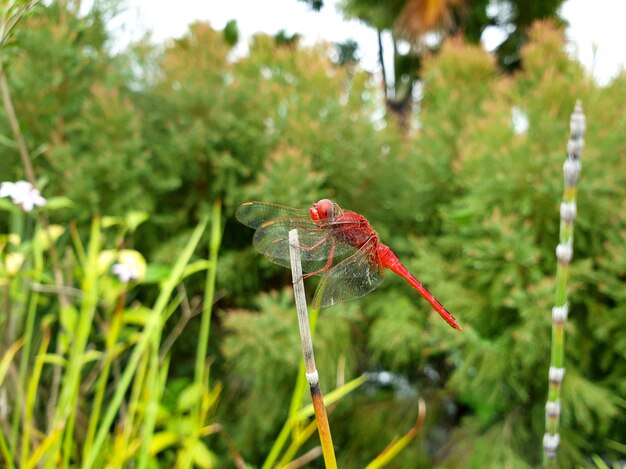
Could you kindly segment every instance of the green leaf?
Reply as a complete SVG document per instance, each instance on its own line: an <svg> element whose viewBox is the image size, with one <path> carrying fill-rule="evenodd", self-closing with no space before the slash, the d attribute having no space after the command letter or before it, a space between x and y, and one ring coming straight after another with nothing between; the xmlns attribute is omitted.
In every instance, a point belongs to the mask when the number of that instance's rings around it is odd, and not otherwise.
<svg viewBox="0 0 626 469"><path fill-rule="evenodd" d="M149 219L149 215L147 212L139 211L131 211L125 216L126 225L131 233L135 231L138 227L140 225Z"/></svg>
<svg viewBox="0 0 626 469"><path fill-rule="evenodd" d="M65 227L57 224L53 224L48 226L47 234L43 228L38 230L34 239L34 242L42 252L50 248L50 242L55 242L62 236L65 231Z"/></svg>
<svg viewBox="0 0 626 469"><path fill-rule="evenodd" d="M598 469L611 469L603 460L599 455L593 454L591 457Z"/></svg>
<svg viewBox="0 0 626 469"><path fill-rule="evenodd" d="M5 198L0 198L0 210L3 210L12 212L16 212L20 211L19 207L11 202L9 199Z"/></svg>
<svg viewBox="0 0 626 469"><path fill-rule="evenodd" d="M328 406L338 401L362 385L367 381L367 375L363 375L350 381L344 385L336 389L325 395L323 400L325 405ZM295 415L300 419L308 418L314 414L314 410L312 404L307 404Z"/></svg>
<svg viewBox="0 0 626 469"><path fill-rule="evenodd" d="M46 199L46 205L41 209L48 211L70 208L74 207L74 202L67 197L57 196L58 197L53 197Z"/></svg>
<svg viewBox="0 0 626 469"><path fill-rule="evenodd" d="M83 356L82 358L83 360L83 365L88 363L94 361L100 360L104 354L100 351L96 350L87 350Z"/></svg>
<svg viewBox="0 0 626 469"><path fill-rule="evenodd" d="M67 364L67 360L60 356L56 354L49 353L45 353L42 358L42 362L46 364L50 364L65 367Z"/></svg>
<svg viewBox="0 0 626 469"><path fill-rule="evenodd" d="M148 322L153 313L151 309L142 306L129 309L125 310L123 315L123 319L125 324L130 324L134 325L145 326Z"/></svg>
<svg viewBox="0 0 626 469"><path fill-rule="evenodd" d="M98 262L97 265L99 274L106 274L109 272L112 265L115 261L117 257L117 251L113 249L105 249L100 251L98 258Z"/></svg>
<svg viewBox="0 0 626 469"><path fill-rule="evenodd" d="M104 228L108 228L119 225L123 225L124 221L122 217L116 216L103 216L102 219L102 227Z"/></svg>
<svg viewBox="0 0 626 469"><path fill-rule="evenodd" d="M207 260L199 260L189 264L185 270L183 275L183 279L195 273L209 269L211 266L211 262Z"/></svg>
<svg viewBox="0 0 626 469"><path fill-rule="evenodd" d="M193 462L203 469L210 469L216 466L218 460L215 454L207 448L201 440L197 440L193 448Z"/></svg>
<svg viewBox="0 0 626 469"><path fill-rule="evenodd" d="M180 436L176 433L169 431L163 431L161 432L155 432L152 436L150 447L150 455L156 455L160 453L160 452L177 444Z"/></svg>
<svg viewBox="0 0 626 469"><path fill-rule="evenodd" d="M151 284L160 283L167 279L173 269L170 265L162 264L151 263L146 266L146 270L145 275L143 282L145 284Z"/></svg>
<svg viewBox="0 0 626 469"><path fill-rule="evenodd" d="M18 147L16 142L12 139L0 133L0 144L13 149L17 149Z"/></svg>
<svg viewBox="0 0 626 469"><path fill-rule="evenodd" d="M60 310L60 320L61 324L70 337L72 337L75 330L77 320L78 316L78 311L72 305L68 305Z"/></svg>
<svg viewBox="0 0 626 469"><path fill-rule="evenodd" d="M178 399L177 406L180 411L186 411L191 409L196 406L202 396L202 387L200 383L196 383L194 382L186 387L180 394Z"/></svg>
<svg viewBox="0 0 626 469"><path fill-rule="evenodd" d="M18 350L23 346L25 342L25 338L23 337L14 342L3 354L2 360L0 360L0 386L2 385L5 376L10 364Z"/></svg>

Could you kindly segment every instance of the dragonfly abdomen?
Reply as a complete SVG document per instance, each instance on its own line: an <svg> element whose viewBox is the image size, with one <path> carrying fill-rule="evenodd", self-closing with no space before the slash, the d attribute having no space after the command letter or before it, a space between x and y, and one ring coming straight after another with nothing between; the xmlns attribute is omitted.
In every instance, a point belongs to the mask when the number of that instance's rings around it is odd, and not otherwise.
<svg viewBox="0 0 626 469"><path fill-rule="evenodd" d="M397 257L389 247L381 243L378 244L377 251L379 262L384 266L407 281L435 310L450 326L461 331L461 325L460 327L452 315L408 270Z"/></svg>

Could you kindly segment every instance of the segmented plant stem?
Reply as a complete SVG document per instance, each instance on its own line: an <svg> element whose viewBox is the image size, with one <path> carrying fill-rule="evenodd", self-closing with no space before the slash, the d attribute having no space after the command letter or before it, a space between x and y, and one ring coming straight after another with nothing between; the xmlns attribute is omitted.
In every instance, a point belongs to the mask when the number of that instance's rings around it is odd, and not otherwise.
<svg viewBox="0 0 626 469"><path fill-rule="evenodd" d="M298 235L297 230L290 230L289 235L289 244L294 291L304 358L307 381L308 381L324 458L326 468L333 468L337 467L329 424L320 386L314 356L304 286Z"/></svg>
<svg viewBox="0 0 626 469"><path fill-rule="evenodd" d="M564 191L560 209L560 230L559 243L556 248L557 262L555 304L552 310L552 334L551 357L549 372L549 386L548 397L545 409L546 421L543 443L544 455L544 467L553 467L560 438L558 431L560 412L560 402L561 386L565 372L564 361L564 327L568 313L567 290L567 281L573 250L573 234L574 220L576 216L576 186L581 168L581 156L584 145L583 137L586 125L581 102L577 101L570 120L570 138L567 145L567 157L563 167L564 177Z"/></svg>

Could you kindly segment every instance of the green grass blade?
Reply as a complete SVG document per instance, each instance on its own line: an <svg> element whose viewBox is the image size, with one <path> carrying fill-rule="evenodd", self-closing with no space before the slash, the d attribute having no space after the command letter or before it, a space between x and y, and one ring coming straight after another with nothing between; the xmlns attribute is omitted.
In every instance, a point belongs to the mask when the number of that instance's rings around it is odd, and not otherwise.
<svg viewBox="0 0 626 469"><path fill-rule="evenodd" d="M327 406L331 405L359 387L367 381L367 375L363 375L350 381L344 385L328 393L324 398L324 404ZM313 404L308 404L298 411L295 417L298 419L302 419L310 417L314 414Z"/></svg>
<svg viewBox="0 0 626 469"><path fill-rule="evenodd" d="M201 385L204 381L204 375L206 356L210 332L210 326L215 289L215 285L217 270L218 254L221 242L222 235L221 216L221 201L216 201L214 205L211 220L211 234L209 244L209 262L210 266L207 272L205 287L204 306L202 314L196 358L194 380L197 385Z"/></svg>
<svg viewBox="0 0 626 469"><path fill-rule="evenodd" d="M83 460L89 454L93 441L98 422L100 418L104 396L107 389L107 384L110 374L111 365L116 353L115 348L121 325L121 321L124 305L125 292L120 294L114 311L110 329L106 337L106 353L104 357L104 361L96 386L96 391L93 400L87 432L83 449Z"/></svg>
<svg viewBox="0 0 626 469"><path fill-rule="evenodd" d="M59 399L54 421L54 427L64 424L72 412L72 408L76 405L77 392L83 365L83 357L88 341L98 300L98 257L100 250L100 225L99 220L96 216L91 223L90 241L85 269L85 276L82 283L83 301L76 330L72 344L69 360Z"/></svg>
<svg viewBox="0 0 626 469"><path fill-rule="evenodd" d="M29 453L30 435L32 424L33 413L35 409L35 403L43 367L51 336L50 330L47 325L43 325L43 335L38 354L35 359L35 363L31 375L29 379L25 405L23 431L22 429L21 461L26 461Z"/></svg>
<svg viewBox="0 0 626 469"><path fill-rule="evenodd" d="M419 412L417 420L414 426L400 438L394 441L383 450L371 463L366 466L366 469L378 469L387 465L397 457L419 433L424 424L426 415L426 406L424 400L420 398L419 401Z"/></svg>
<svg viewBox="0 0 626 469"><path fill-rule="evenodd" d="M172 292L178 283L206 227L208 221L205 216L200 222L192 234L169 276L162 285L160 293L157 299L151 315L138 342L133 351L101 422L92 448L87 458L82 465L83 468L90 468L94 466L115 417L119 409L125 394L134 376L141 358L156 334L160 337L162 322L161 316L166 307Z"/></svg>
<svg viewBox="0 0 626 469"><path fill-rule="evenodd" d="M14 455L6 441L4 433L0 429L0 453L3 457L6 464L6 469L15 469L14 460Z"/></svg>

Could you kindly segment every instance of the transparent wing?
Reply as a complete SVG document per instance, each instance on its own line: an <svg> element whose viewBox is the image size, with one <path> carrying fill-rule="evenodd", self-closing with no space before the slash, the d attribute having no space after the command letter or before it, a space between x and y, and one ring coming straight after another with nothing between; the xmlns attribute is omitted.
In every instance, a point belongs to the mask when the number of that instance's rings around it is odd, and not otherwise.
<svg viewBox="0 0 626 469"><path fill-rule="evenodd" d="M313 305L319 305L323 308L331 306L338 303L350 301L364 296L380 286L384 278L384 269L376 260L376 251L377 239L373 236L358 251L335 266L326 274L320 283L314 297Z"/></svg>
<svg viewBox="0 0 626 469"><path fill-rule="evenodd" d="M235 215L238 221L245 225L255 229L259 227L265 222L274 219L300 219L304 221L310 220L308 211L266 202L258 202L246 202L239 206Z"/></svg>
<svg viewBox="0 0 626 469"><path fill-rule="evenodd" d="M246 202L239 207L236 212L236 217L241 223L256 229L253 240L254 247L271 261L282 266L290 268L288 233L293 229L297 229L301 246L302 265L304 273L316 272L329 266L329 260L331 265L356 252L355 248L349 244L341 241L342 237L336 235L339 230L350 230L349 222L342 220L342 211L338 205L335 210L338 215L335 220L318 225L311 220L308 211L296 209L276 204L263 202Z"/></svg>
<svg viewBox="0 0 626 469"><path fill-rule="evenodd" d="M311 222L304 221L300 219L278 219L267 221L260 226L255 233L253 240L254 247L272 262L290 268L290 259L288 233L293 229L297 229L300 245L303 273L310 273L323 269L329 264L328 260L331 259L330 265L335 264L347 256L356 252L355 248L349 244L341 241L335 235L331 226L320 227Z"/></svg>

